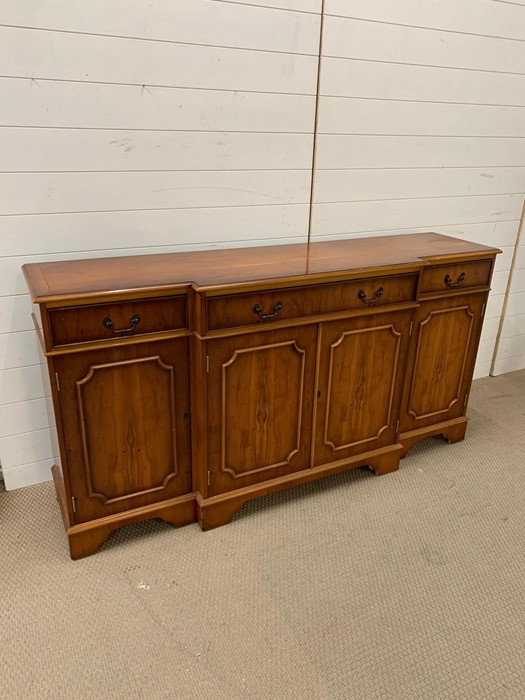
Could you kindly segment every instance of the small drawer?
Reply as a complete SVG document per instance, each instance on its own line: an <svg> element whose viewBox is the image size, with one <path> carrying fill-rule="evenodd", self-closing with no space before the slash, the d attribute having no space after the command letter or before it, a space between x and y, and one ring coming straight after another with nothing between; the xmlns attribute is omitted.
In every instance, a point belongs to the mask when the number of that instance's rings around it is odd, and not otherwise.
<svg viewBox="0 0 525 700"><path fill-rule="evenodd" d="M49 319L52 339L54 346L59 346L77 343L123 338L187 328L186 296L175 297L150 299L58 308L49 310Z"/></svg>
<svg viewBox="0 0 525 700"><path fill-rule="evenodd" d="M473 287L486 286L489 284L492 264L492 260L484 260L479 261L438 265L424 268L422 272L421 284L420 293L445 292L456 292Z"/></svg>
<svg viewBox="0 0 525 700"><path fill-rule="evenodd" d="M360 310L366 311L379 306L387 306L414 301L416 297L417 287L417 274L410 274L360 280L356 280L275 290L263 290L251 293L212 297L207 298L207 326L209 331L282 321L347 311Z"/></svg>

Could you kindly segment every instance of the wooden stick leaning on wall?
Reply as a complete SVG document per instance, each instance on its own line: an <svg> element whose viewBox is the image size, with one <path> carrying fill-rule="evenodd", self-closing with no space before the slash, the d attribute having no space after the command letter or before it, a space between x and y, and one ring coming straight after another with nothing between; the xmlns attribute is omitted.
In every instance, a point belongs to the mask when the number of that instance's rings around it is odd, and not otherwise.
<svg viewBox="0 0 525 700"><path fill-rule="evenodd" d="M494 373L502 332L505 320L509 297L510 297L513 276L522 233L524 225L525 215L525 199L524 197L514 248L506 290L499 323L493 355L489 376L495 376Z"/></svg>

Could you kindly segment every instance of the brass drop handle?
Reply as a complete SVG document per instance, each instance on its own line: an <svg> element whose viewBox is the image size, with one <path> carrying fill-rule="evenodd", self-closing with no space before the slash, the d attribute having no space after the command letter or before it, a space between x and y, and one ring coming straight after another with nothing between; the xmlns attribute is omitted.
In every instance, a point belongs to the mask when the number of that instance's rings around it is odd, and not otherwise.
<svg viewBox="0 0 525 700"><path fill-rule="evenodd" d="M358 291L358 297L361 301L369 306L372 306L380 302L382 295L383 297L384 289L385 288L381 287L377 290L375 297L371 299L367 299L367 296L363 289Z"/></svg>
<svg viewBox="0 0 525 700"><path fill-rule="evenodd" d="M264 315L261 305L257 303L253 306L253 312L258 316L261 321L266 321L271 320L277 317L281 311L283 307L283 303L279 300L274 306L273 312Z"/></svg>
<svg viewBox="0 0 525 700"><path fill-rule="evenodd" d="M465 272L462 272L455 283L453 283L451 277L447 274L445 278L444 279L445 284L450 288L455 289L453 288L458 288L464 281L466 277L466 276Z"/></svg>
<svg viewBox="0 0 525 700"><path fill-rule="evenodd" d="M105 317L102 322L102 325L107 329L111 331L111 333L120 335L133 332L141 319L139 314L134 314L130 320L130 326L127 328L119 329L115 329L113 321L109 317Z"/></svg>

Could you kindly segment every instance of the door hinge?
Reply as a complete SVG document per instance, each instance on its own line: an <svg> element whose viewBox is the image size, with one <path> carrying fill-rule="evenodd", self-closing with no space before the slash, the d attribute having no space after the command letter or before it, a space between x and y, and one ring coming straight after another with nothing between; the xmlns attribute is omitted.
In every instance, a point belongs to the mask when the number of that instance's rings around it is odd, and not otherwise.
<svg viewBox="0 0 525 700"><path fill-rule="evenodd" d="M413 321L410 322L409 332L409 336L413 335L412 334L413 326Z"/></svg>
<svg viewBox="0 0 525 700"><path fill-rule="evenodd" d="M72 505L72 509L75 514L76 512L76 498L73 496L71 496Z"/></svg>
<svg viewBox="0 0 525 700"><path fill-rule="evenodd" d="M206 372L209 373L210 369L210 359L208 355L206 357Z"/></svg>
<svg viewBox="0 0 525 700"><path fill-rule="evenodd" d="M399 432L399 420L397 420L396 427L396 434L400 433Z"/></svg>
<svg viewBox="0 0 525 700"><path fill-rule="evenodd" d="M469 393L465 394L464 401L464 407L466 407L468 399L468 394Z"/></svg>
<svg viewBox="0 0 525 700"><path fill-rule="evenodd" d="M207 477L207 483L209 487L211 484L211 472L212 471L208 470Z"/></svg>
<svg viewBox="0 0 525 700"><path fill-rule="evenodd" d="M55 373L56 382L57 390L60 391L60 382L58 373Z"/></svg>
<svg viewBox="0 0 525 700"><path fill-rule="evenodd" d="M485 311L486 307L486 305L484 302L481 310L481 316L483 319Z"/></svg>

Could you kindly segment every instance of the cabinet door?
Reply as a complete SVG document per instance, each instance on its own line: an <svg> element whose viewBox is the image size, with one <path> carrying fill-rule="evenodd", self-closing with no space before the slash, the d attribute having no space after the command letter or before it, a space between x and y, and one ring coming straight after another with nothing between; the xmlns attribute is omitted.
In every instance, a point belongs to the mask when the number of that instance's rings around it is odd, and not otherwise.
<svg viewBox="0 0 525 700"><path fill-rule="evenodd" d="M313 325L289 330L271 331L215 340L208 343L209 363L208 386L208 459L210 494L214 495L309 468L310 440L314 386L317 329Z"/></svg>
<svg viewBox="0 0 525 700"><path fill-rule="evenodd" d="M82 522L154 503L191 491L190 461L189 382L187 338L78 353L56 358L55 362L60 388L58 393L68 478L75 501L75 522Z"/></svg>
<svg viewBox="0 0 525 700"><path fill-rule="evenodd" d="M466 402L474 367L482 321L482 312L486 299L486 293L423 302L414 317L400 421L400 429L404 432L438 423L465 415Z"/></svg>
<svg viewBox="0 0 525 700"><path fill-rule="evenodd" d="M314 465L333 462L395 443L397 436L396 428L402 387L411 311L405 311L321 324L319 379L317 398Z"/></svg>

